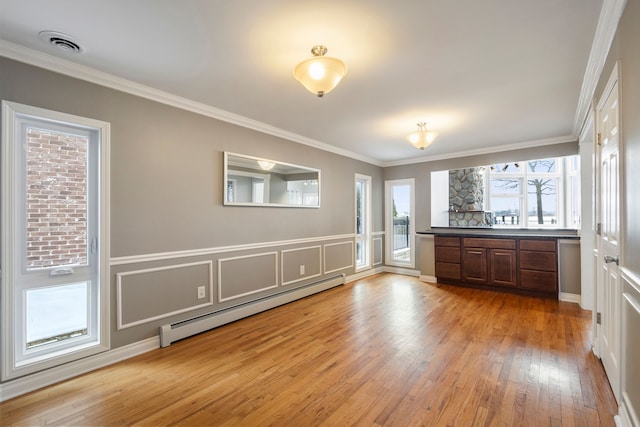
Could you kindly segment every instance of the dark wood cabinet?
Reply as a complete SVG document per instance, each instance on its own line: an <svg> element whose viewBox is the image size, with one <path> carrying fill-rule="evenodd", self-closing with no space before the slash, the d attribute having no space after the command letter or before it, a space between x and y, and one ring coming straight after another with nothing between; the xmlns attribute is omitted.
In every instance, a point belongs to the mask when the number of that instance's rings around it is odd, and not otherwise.
<svg viewBox="0 0 640 427"><path fill-rule="evenodd" d="M500 286L517 287L517 262L516 251L511 249L489 249L489 261L490 283L494 285Z"/></svg>
<svg viewBox="0 0 640 427"><path fill-rule="evenodd" d="M479 283L484 284L488 282L488 275L487 252L486 248L471 248L463 247L463 267L462 276L463 280L472 283Z"/></svg>
<svg viewBox="0 0 640 427"><path fill-rule="evenodd" d="M520 288L532 290L553 294L557 294L558 288L557 246L555 241L525 240L520 240L520 260L519 264Z"/></svg>
<svg viewBox="0 0 640 427"><path fill-rule="evenodd" d="M558 294L558 274L556 240L552 238L502 238L466 236L462 237L441 236L435 235L435 258L436 276L439 282L490 288L507 288L523 292L541 294Z"/></svg>
<svg viewBox="0 0 640 427"><path fill-rule="evenodd" d="M461 279L461 264L460 241L460 237L449 237L435 236L435 267L436 277L440 277L446 279L453 279L457 280Z"/></svg>

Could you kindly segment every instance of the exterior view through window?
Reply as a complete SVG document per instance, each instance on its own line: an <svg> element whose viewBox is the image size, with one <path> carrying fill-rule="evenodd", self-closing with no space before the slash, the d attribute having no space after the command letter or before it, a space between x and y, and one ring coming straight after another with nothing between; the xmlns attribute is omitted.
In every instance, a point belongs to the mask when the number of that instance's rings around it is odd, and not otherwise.
<svg viewBox="0 0 640 427"><path fill-rule="evenodd" d="M579 226L579 210L580 204L579 173L577 155L564 158L552 158L510 163L496 164L484 169L487 175L486 198L488 202L486 209L492 211L494 226L512 226L526 228L548 227L553 228L575 228Z"/></svg>
<svg viewBox="0 0 640 427"><path fill-rule="evenodd" d="M107 349L108 325L105 321L108 283L102 278L105 253L100 237L107 232L100 222L100 209L108 200L101 160L108 158L108 123L3 101L3 126L7 130L2 141L2 229L3 233L2 250L2 379L8 379L71 361Z"/></svg>
<svg viewBox="0 0 640 427"><path fill-rule="evenodd" d="M356 174L355 181L355 196L356 204L355 208L356 214L355 222L356 228L356 251L355 255L356 261L356 270L368 269L371 265L371 222L371 177L362 175Z"/></svg>
<svg viewBox="0 0 640 427"><path fill-rule="evenodd" d="M391 265L410 267L415 265L414 255L415 251L414 236L414 179L398 180L388 181L385 183L386 191L386 225L387 237L386 241L387 251L387 263Z"/></svg>

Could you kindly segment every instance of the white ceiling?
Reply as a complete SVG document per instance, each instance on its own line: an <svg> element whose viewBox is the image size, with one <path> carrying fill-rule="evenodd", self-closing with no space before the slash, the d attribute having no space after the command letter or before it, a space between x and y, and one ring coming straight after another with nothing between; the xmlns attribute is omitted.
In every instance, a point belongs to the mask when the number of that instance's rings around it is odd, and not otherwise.
<svg viewBox="0 0 640 427"><path fill-rule="evenodd" d="M4 50L38 51L220 110L240 119L307 144L322 146L378 164L398 164L575 139L582 85L603 0L259 0L109 0L0 0L0 37ZM320 99L308 92L291 76L295 64L311 56L310 48L318 43L326 45L330 55L344 60L350 71L335 90ZM37 34L45 29L70 34L86 49L82 54L69 54L44 43ZM424 152L413 148L405 139L421 120L440 135Z"/></svg>

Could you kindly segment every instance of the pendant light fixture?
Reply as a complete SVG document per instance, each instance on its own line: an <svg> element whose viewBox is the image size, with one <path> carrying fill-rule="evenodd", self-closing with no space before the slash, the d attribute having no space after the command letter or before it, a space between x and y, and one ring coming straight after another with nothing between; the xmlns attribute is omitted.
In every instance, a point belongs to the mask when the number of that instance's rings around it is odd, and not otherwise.
<svg viewBox="0 0 640 427"><path fill-rule="evenodd" d="M417 148L423 150L431 144L434 140L438 134L435 132L427 130L425 122L421 122L417 124L418 128L417 131L407 136L408 141Z"/></svg>
<svg viewBox="0 0 640 427"><path fill-rule="evenodd" d="M334 89L347 72L347 66L340 60L335 58L324 56L327 52L327 47L320 45L312 47L311 53L315 56L298 64L294 70L294 77L307 89L319 97L323 97L327 93Z"/></svg>

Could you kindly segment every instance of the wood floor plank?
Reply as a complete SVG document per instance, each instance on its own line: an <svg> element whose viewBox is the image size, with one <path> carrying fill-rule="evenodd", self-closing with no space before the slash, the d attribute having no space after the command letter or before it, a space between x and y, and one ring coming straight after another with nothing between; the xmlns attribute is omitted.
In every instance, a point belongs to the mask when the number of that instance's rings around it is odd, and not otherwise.
<svg viewBox="0 0 640 427"><path fill-rule="evenodd" d="M591 314L571 303L446 285L434 286L405 275L380 274L317 294L96 371L8 401L0 404L0 426L62 425L67 426L153 426L170 425L193 426L376 426L614 426L613 417L618 409L600 362L591 352Z"/></svg>

